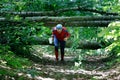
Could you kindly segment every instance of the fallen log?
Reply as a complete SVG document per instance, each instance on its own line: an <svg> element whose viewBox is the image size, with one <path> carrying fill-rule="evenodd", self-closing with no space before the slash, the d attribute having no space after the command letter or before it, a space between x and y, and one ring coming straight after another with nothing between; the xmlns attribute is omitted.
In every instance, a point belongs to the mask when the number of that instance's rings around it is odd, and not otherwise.
<svg viewBox="0 0 120 80"><path fill-rule="evenodd" d="M0 22L3 22L1 23L5 22L9 22L12 23L10 24L15 23L13 24L18 23L33 22L38 22L43 23L43 26L47 26L52 27L59 23L63 24L65 26L70 26L79 27L81 26L84 27L82 26L87 27L107 27L110 22L111 24L111 22L120 20L120 17L119 16L113 17L106 17L104 18L103 16L99 17L98 16L96 17L89 17L91 16L87 17L82 17L84 16L80 17L50 17L44 16L46 17L27 17L24 19L18 20L14 20L14 18L8 19L4 18L0 18ZM100 17L100 21L99 19Z"/></svg>
<svg viewBox="0 0 120 80"><path fill-rule="evenodd" d="M30 17L26 17L24 18L30 21L31 19L31 21L35 20L38 21L36 20L41 21L47 20L50 21L50 20L54 21L58 20L56 21L63 21L61 20L68 21L87 21L85 20L90 21L99 21L106 20L104 21L111 20L120 20L120 16L79 16L65 17L56 17L42 16L43 17L39 16L36 17L34 16ZM9 19L4 17L0 17L0 21L13 20L14 20L14 17L10 17Z"/></svg>
<svg viewBox="0 0 120 80"><path fill-rule="evenodd" d="M66 47L69 48L73 47L79 49L97 49L101 48L101 44L95 41L81 41L77 42L76 46L74 46L72 45L76 42L69 40L66 42ZM49 43L48 39L44 38L34 37L30 37L33 38L29 41L27 42L31 44L31 42L37 42L36 43L36 45L54 45L53 43L51 44L49 44ZM31 41L31 40L32 40L33 41Z"/></svg>
<svg viewBox="0 0 120 80"><path fill-rule="evenodd" d="M0 15L10 14L11 15L18 15L22 17L27 17L40 16L56 16L60 14L61 12L64 13L62 12L75 11L83 11L87 12L98 13L102 15L111 15L115 16L116 15L120 15L118 13L108 12L103 11L99 10L93 9L82 7L78 6L80 7L76 7L66 8L60 9L53 11L41 11L37 12L33 11L35 12L30 11L24 12L26 11L18 12L4 12L6 11L2 12L1 10Z"/></svg>

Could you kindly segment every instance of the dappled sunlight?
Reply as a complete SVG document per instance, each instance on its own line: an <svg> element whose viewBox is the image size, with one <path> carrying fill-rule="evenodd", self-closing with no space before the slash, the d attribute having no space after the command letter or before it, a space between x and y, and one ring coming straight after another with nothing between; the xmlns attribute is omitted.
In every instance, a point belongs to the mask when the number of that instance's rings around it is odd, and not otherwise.
<svg viewBox="0 0 120 80"><path fill-rule="evenodd" d="M78 75L82 75L80 74L85 75L94 76L94 78L99 79L107 79L107 76L108 78L111 74L111 76L115 74L116 74L117 77L114 79L120 79L120 76L118 76L120 73L120 69L118 66L116 69L112 69L104 71L100 71L96 69L97 70L88 71L90 70L80 69L76 70L64 68L65 66L64 65L60 67L61 66L54 65L48 66L50 65L42 67L41 68L43 69L39 70L36 68L40 66L38 65L33 68L38 70L36 71L43 71L43 73L44 73L50 77L55 75L56 73L59 74L64 74L64 77L66 75L67 77L67 75L71 76L77 74Z"/></svg>
<svg viewBox="0 0 120 80"><path fill-rule="evenodd" d="M120 27L120 21L116 21L111 23L107 26L110 27L114 27L115 26Z"/></svg>
<svg viewBox="0 0 120 80"><path fill-rule="evenodd" d="M11 68L7 66L3 65L0 64L0 68L7 69L9 69L10 71Z"/></svg>
<svg viewBox="0 0 120 80"><path fill-rule="evenodd" d="M39 74L34 77L35 79L40 80L38 79L44 80L48 80L46 79L52 80L56 80L57 78L65 80L63 79L68 79L70 78L67 77L69 76L73 76L70 79L72 79L74 79L77 74L78 76L77 78L79 79L80 74L81 75L85 76L86 75L90 77L90 76L96 79L110 79L109 75L110 76L114 76L114 79L120 79L120 75L119 77L120 72L120 68L118 67L117 67L114 69L110 68L112 69L106 70L100 70L103 69L105 66L105 64L100 61L99 60L103 58L106 58L109 53L106 49L89 50L83 51L80 49L76 49L75 53L74 54L74 56L73 55L73 54L65 55L65 62L64 64L59 61L57 64L55 61L55 57L54 53L49 52L50 49L51 52L52 48L50 48L47 46L41 47L43 46L34 46L34 49L38 51L37 52L36 54L44 54L40 57L42 57L42 63L37 63L32 65L32 68L36 70L38 74L39 73L41 72L43 74ZM78 54L86 55L84 57L89 63L84 66L86 67L82 68L81 69L81 65L76 66L78 67L77 70L73 68L75 65L75 63L74 58L75 58L79 55ZM66 51L66 53L70 53L69 48L67 48ZM89 69L87 69L92 67L96 67L95 68ZM49 48L49 50L47 50L48 48ZM29 75L28 75L29 77L31 76ZM60 59L60 54L59 57ZM59 77L62 76L64 77ZM80 80L82 79L81 77ZM54 79L53 77L54 75ZM75 80L77 80L76 78ZM36 47L38 48L35 48Z"/></svg>
<svg viewBox="0 0 120 80"><path fill-rule="evenodd" d="M43 58L44 58L55 61L55 55L45 54L43 54ZM71 61L76 57L72 56L66 56L65 59L65 61ZM59 54L59 58L60 60L60 56Z"/></svg>
<svg viewBox="0 0 120 80"><path fill-rule="evenodd" d="M120 80L120 13L120 0L1 0L0 3L0 80Z"/></svg>
<svg viewBox="0 0 120 80"><path fill-rule="evenodd" d="M51 78L46 78L38 76L36 76L35 79L40 80L56 80Z"/></svg>
<svg viewBox="0 0 120 80"><path fill-rule="evenodd" d="M17 75L17 76L21 77L25 77L27 79L44 80L55 80L59 78L61 80L82 80L94 78L100 80L98 79L103 79L108 80L106 79L111 79L111 77L114 76L112 79L114 79L119 80L120 78L120 67L119 69L120 64L119 63L116 67L104 70L104 69L106 66L107 65L103 63L105 62L101 62L100 60L107 57L109 53L110 52L105 49L89 50L76 49L73 53L70 49L71 48L66 48L65 62L63 63L59 61L56 64L55 60L55 56L53 51L53 47L46 46L44 45L42 46L38 45L34 45L33 48L34 49L30 52L34 55L37 56L37 57L39 61L35 61L35 58L33 64L28 67L23 68L23 66L21 70L15 70L18 72ZM80 65L76 66L75 63L76 63L75 58L77 57L81 58L84 57L84 58L80 60L84 60L88 62L87 63L81 62L77 62L77 64L80 63ZM7 66L2 66L5 65L6 63L6 61L2 60L0 60L0 62L2 65L0 65L0 68L8 69L12 69L10 68L5 67ZM81 56L78 55L82 54L81 55ZM60 54L59 57L60 59ZM69 54L70 53L72 54ZM85 66L82 66L83 65ZM76 67L78 68L75 68Z"/></svg>
<svg viewBox="0 0 120 80"><path fill-rule="evenodd" d="M67 61L72 60L80 54L83 55L85 55L85 57L94 56L92 57L99 56L97 57L102 58L107 57L107 56L109 53L110 52L105 49L90 50L88 50L76 49L74 52L69 49L71 48L66 48L65 51L66 52L65 55L65 60ZM47 58L53 60L54 60L55 56L54 54L53 47L49 46L44 46L46 45L42 46L36 45L37 46L33 46L34 48L34 52L36 53L33 53L39 56L40 55L38 54L43 54L41 55L40 56L42 56L43 58ZM60 55L59 53L59 57L60 59ZM35 52L36 51L38 52Z"/></svg>

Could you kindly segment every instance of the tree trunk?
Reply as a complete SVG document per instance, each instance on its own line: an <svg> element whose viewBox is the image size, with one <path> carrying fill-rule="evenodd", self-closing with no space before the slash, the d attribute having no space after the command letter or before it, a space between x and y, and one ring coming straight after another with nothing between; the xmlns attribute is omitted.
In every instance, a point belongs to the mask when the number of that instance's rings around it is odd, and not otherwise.
<svg viewBox="0 0 120 80"><path fill-rule="evenodd" d="M56 16L60 14L62 13L60 12L64 13L62 12L75 11L83 11L87 12L98 13L102 15L120 15L117 13L107 12L94 9L93 9L82 7L78 6L80 7L65 8L53 11L48 11L34 12L29 11L27 12L0 12L0 15L10 14L13 15L18 15L22 17L27 17L40 16Z"/></svg>
<svg viewBox="0 0 120 80"><path fill-rule="evenodd" d="M44 24L44 26L47 26L52 27L60 23L64 25L64 26L77 27L107 27L110 22L113 22L111 21L77 21L71 22L72 21L67 22L61 21L56 22L58 21L54 22L50 21L45 21Z"/></svg>
<svg viewBox="0 0 120 80"><path fill-rule="evenodd" d="M95 41L81 41L77 42L77 43L74 47L74 48L81 49L98 49L102 47L100 46L101 44ZM38 44L41 45L52 45L54 44L49 44L49 43L48 39L36 37L32 37L35 39L32 39L32 43L33 42L36 42L37 46ZM72 47L75 42L74 42L70 40L69 39L66 43L66 47L70 48L71 47ZM30 43L31 43L31 41L29 42Z"/></svg>
<svg viewBox="0 0 120 80"><path fill-rule="evenodd" d="M22 23L23 22L24 24L25 21L32 22L38 22L43 23L44 26L48 26L52 27L59 23L63 24L65 26L74 26L78 27L82 26L87 27L104 27L108 26L109 23L115 21L120 20L120 16L113 16L115 17L111 16L99 16L93 17L89 16L85 17L81 16L83 17L26 17L25 19L17 20L17 21L11 18L12 19L0 18L0 22L6 22L15 23L13 24L18 23Z"/></svg>
<svg viewBox="0 0 120 80"><path fill-rule="evenodd" d="M80 16L66 17L52 17L44 16L42 17L26 17L27 20L34 20L38 21L36 20L41 21L45 21L43 20L52 21L102 21L102 20L106 21L109 20L107 21L112 20L120 20L120 16Z"/></svg>

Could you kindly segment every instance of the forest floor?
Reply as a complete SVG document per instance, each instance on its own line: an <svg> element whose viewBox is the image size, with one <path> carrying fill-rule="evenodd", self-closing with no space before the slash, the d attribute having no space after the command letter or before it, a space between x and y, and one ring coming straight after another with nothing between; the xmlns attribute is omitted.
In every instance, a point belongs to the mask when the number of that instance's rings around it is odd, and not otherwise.
<svg viewBox="0 0 120 80"><path fill-rule="evenodd" d="M108 63L104 62L100 60L99 61L99 56L89 56L87 61L83 61L82 63L77 63L75 59L76 54L66 54L65 57L65 61L63 62L59 61L57 62L55 61L55 57L53 53L54 52L50 50L54 48L52 47L53 48L46 47L42 48L37 46L35 46L33 52L34 56L30 58L30 59L32 63L31 65L25 68L21 69L13 69L9 67L0 65L0 68L4 68L9 70L13 70L17 76L16 78L13 78L13 77L10 79L7 77L5 80L24 80L26 77L26 80L120 80L120 63L116 62L113 66L109 67L108 68ZM18 77L21 77L21 78L18 79ZM68 53L69 51L65 52ZM2 80L4 80L5 79L1 79Z"/></svg>
<svg viewBox="0 0 120 80"><path fill-rule="evenodd" d="M63 62L59 61L56 63L54 59L54 56L49 55L51 56L46 55L43 59L45 60L41 63L38 62L38 64L34 64L33 67L35 69L40 72L43 72L43 75L39 75L42 77L37 76L39 77L36 76L36 79L47 80L120 80L120 64L117 64L112 67L109 69L105 69L106 65L105 67L105 63L101 62L97 62L95 61L94 63L94 61L87 63L84 64L84 67L77 67L77 69L74 68L74 61L71 61L71 58L73 57L65 57L65 61Z"/></svg>
<svg viewBox="0 0 120 80"><path fill-rule="evenodd" d="M39 54L39 51L42 52L40 51L44 52L44 53L41 58L41 61L36 63L36 64L33 65L33 68L37 70L38 72L42 72L42 75L41 75L37 77L36 75L36 79L47 80L120 80L120 63L116 63L112 66L107 66L108 63L104 62L99 59L99 57L103 57L101 56L91 56L87 57L88 60L84 62L81 63L83 64L80 64L76 62L75 61L76 54L69 54L69 50L66 51L65 60L66 61L62 62L59 60L58 62L55 61L55 57L53 51L51 51L52 50L48 47L46 47L43 48L44 51L43 51L39 49L36 48ZM45 51L46 48L48 49L46 50L50 50L49 49L51 50L49 51ZM60 60L60 55L59 54L59 58Z"/></svg>

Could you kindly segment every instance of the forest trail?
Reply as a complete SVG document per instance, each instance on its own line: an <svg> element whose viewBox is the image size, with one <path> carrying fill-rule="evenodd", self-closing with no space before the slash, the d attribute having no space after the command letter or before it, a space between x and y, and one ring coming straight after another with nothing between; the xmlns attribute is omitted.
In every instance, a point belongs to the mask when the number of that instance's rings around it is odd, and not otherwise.
<svg viewBox="0 0 120 80"><path fill-rule="evenodd" d="M38 73L42 73L39 75L34 77L36 78L33 79L38 80L119 80L120 78L120 67L116 67L119 66L120 66L120 65L117 65L110 69L106 70L100 70L105 67L104 63L102 64L100 63L99 65L95 63L87 64L86 63L86 68L90 68L91 67L96 66L96 68L92 70L82 69L75 70L73 69L74 63L75 62L71 61L71 59L67 57L65 58L65 62L63 63L59 61L60 62L55 63L54 59L53 58L55 57L48 57L48 54L46 58L44 55L43 59L44 61L36 63L37 64L33 64L32 69L35 69Z"/></svg>
<svg viewBox="0 0 120 80"><path fill-rule="evenodd" d="M106 65L104 62L93 60L86 63L85 61L84 66L80 67L82 66L77 67L77 69L74 67L75 63L75 61L73 59L76 57L72 55L67 55L66 54L64 63L60 61L59 60L56 64L55 60L55 56L52 54L47 54L47 53L43 55L41 59L42 61L34 63L32 66L32 69L35 69L38 73L42 73L39 75L34 77L35 80L120 80L120 66L119 68L120 64L119 63L115 65L109 69L105 69Z"/></svg>
<svg viewBox="0 0 120 80"><path fill-rule="evenodd" d="M10 67L9 67L6 65L0 65L0 68L3 69L7 70L8 72L11 71L15 73L15 75L14 77L8 76L3 77L6 80L23 80L22 78L24 78L24 80L116 80L120 80L120 63L116 63L112 66L108 68L107 63L100 60L99 61L99 56L89 56L87 61L82 61L82 64L78 65L78 64L75 58L76 56L76 54L66 54L69 52L66 52L65 59L64 63L60 61L59 60L56 64L55 59L55 55L52 53L54 52L48 49L52 47L35 47L35 50L33 50L32 54L34 54L34 57L29 58L32 64L28 66L24 67L26 68L17 69ZM3 80L5 80L4 79L0 78ZM3 76L0 76L1 77Z"/></svg>

